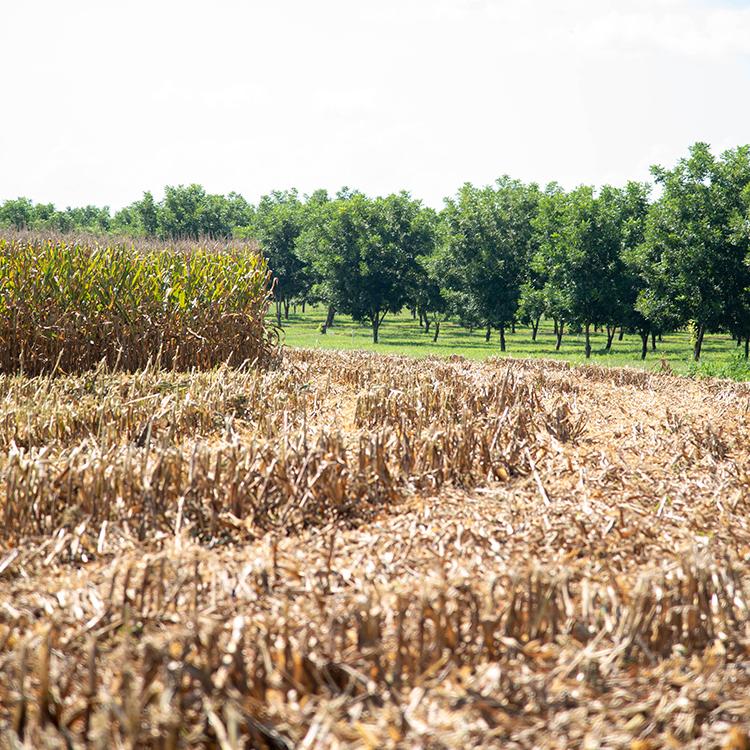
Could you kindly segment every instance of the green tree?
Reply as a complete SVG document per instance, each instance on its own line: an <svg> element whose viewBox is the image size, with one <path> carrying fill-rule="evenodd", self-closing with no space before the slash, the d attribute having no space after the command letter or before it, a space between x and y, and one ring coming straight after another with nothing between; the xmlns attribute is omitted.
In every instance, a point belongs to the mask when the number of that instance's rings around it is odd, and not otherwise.
<svg viewBox="0 0 750 750"><path fill-rule="evenodd" d="M532 277L521 285L520 293L518 315L520 321L530 326L532 330L532 341L536 341L541 319L547 308L547 302L544 287L544 276L540 273L534 272Z"/></svg>
<svg viewBox="0 0 750 750"><path fill-rule="evenodd" d="M164 237L197 239L202 234L201 214L207 196L203 187L197 184L192 184L188 186L166 186L165 191L165 196L158 213L159 234Z"/></svg>
<svg viewBox="0 0 750 750"><path fill-rule="evenodd" d="M133 204L134 209L138 215L144 231L148 236L157 236L159 229L159 208L151 192L146 190L143 195L142 199Z"/></svg>
<svg viewBox="0 0 750 750"><path fill-rule="evenodd" d="M281 313L283 305L285 317L288 319L290 301L304 289L306 281L305 272L306 261L302 259L297 251L296 244L302 230L304 217L303 206L296 190L276 191L262 197L255 212L252 234L259 242L275 278L273 290L275 299L278 325L282 325Z"/></svg>
<svg viewBox="0 0 750 750"><path fill-rule="evenodd" d="M111 218L109 207L106 206L101 208L93 205L89 205L81 207L69 207L65 209L65 214L72 229L82 231L94 233L106 233L110 230Z"/></svg>
<svg viewBox="0 0 750 750"><path fill-rule="evenodd" d="M254 208L243 196L235 192L230 192L226 198L226 219L231 230L235 230L241 227L247 227L252 225L254 217Z"/></svg>
<svg viewBox="0 0 750 750"><path fill-rule="evenodd" d="M639 251L644 242L646 225L650 209L650 185L643 183L629 182L622 192L621 233L621 272L617 279L617 299L619 310L619 322L621 326L639 335L642 343L641 359L646 359L649 337L673 327L674 323L666 309L651 308L650 316L646 316L639 307L637 303L645 288L649 273L648 266L644 266Z"/></svg>
<svg viewBox="0 0 750 750"><path fill-rule="evenodd" d="M530 306L538 314L540 299L530 300L527 304L523 299L524 290L530 295L534 294L537 288L541 289L541 307L545 316L553 320L557 351L561 348L567 312L565 301L559 289L551 283L548 271L547 256L551 255L559 242L561 228L564 221L564 212L567 198L559 184L553 182L548 184L540 198L536 215L532 221L535 251L529 263L529 277L527 290L522 289L522 298L523 312Z"/></svg>
<svg viewBox="0 0 750 750"><path fill-rule="evenodd" d="M132 205L119 209L113 216L110 229L116 234L135 236L140 236L145 234L144 229L139 214Z"/></svg>
<svg viewBox="0 0 750 750"><path fill-rule="evenodd" d="M446 241L457 272L454 277L459 281L454 291L463 293L469 307L487 326L488 337L492 327L500 330L501 351L505 351L505 329L516 319L520 294L535 238L532 221L536 213L540 194L536 185L528 186L504 176L492 186L477 188L468 183L463 186L456 197L447 200L443 215L446 226Z"/></svg>
<svg viewBox="0 0 750 750"><path fill-rule="evenodd" d="M20 197L16 199L5 201L0 207L0 225L8 226L20 230L31 227L34 219L34 207L31 199Z"/></svg>
<svg viewBox="0 0 750 750"><path fill-rule="evenodd" d="M217 239L227 238L231 236L233 227L231 222L229 201L223 195L207 194L203 199L198 209L199 232L201 236Z"/></svg>
<svg viewBox="0 0 750 750"><path fill-rule="evenodd" d="M717 160L706 143L697 143L691 147L688 157L683 159L671 170L654 166L652 172L663 193L650 212L638 261L648 286L639 294L637 308L649 319L661 314L681 323L692 321L695 327L694 360L699 360L705 332L733 329L745 331L747 327L745 306L740 303L748 287L748 270L747 263L750 238L746 230L748 211L748 186L750 182L750 146L724 152Z"/></svg>
<svg viewBox="0 0 750 750"><path fill-rule="evenodd" d="M426 333L433 331L432 340L437 343L441 325L451 314L451 295L447 280L451 272L452 264L448 255L440 249L446 246L437 241L431 254L417 257L416 277L416 285L413 299L421 319L424 323ZM433 213L432 218L434 231L438 231L437 217Z"/></svg>
<svg viewBox="0 0 750 750"><path fill-rule="evenodd" d="M54 204L50 203L45 204L35 204L34 209L34 216L33 225L36 227L47 228L52 220L53 220L56 212L55 209Z"/></svg>
<svg viewBox="0 0 750 750"><path fill-rule="evenodd" d="M338 310L351 315L357 321L371 323L374 343L378 343L380 326L388 313L396 313L404 306L415 286L418 258L429 255L434 246L434 223L432 213L424 209L419 201L413 200L406 192L372 200L361 194L347 190L319 210L316 217L300 238L299 249L323 280L330 303Z"/></svg>
<svg viewBox="0 0 750 750"><path fill-rule="evenodd" d="M564 193L556 188L548 190L540 204L539 214L535 222L539 239L539 249L534 262L537 269L548 274L545 289L548 306L554 316L560 316L558 327L558 347L562 336L563 318L582 327L586 338L585 352L587 359L591 354L590 328L593 324L612 320L616 314L617 292L617 277L620 270L620 204L618 191L607 186L596 196L592 187L582 186L568 193Z"/></svg>

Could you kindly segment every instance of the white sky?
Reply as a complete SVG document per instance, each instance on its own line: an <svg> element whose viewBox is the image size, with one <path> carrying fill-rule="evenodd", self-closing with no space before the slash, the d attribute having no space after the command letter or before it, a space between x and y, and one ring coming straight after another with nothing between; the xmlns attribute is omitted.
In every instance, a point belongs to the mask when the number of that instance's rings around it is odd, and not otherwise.
<svg viewBox="0 0 750 750"><path fill-rule="evenodd" d="M465 181L484 184L503 174L543 183L555 179L567 187L647 178L650 163L672 164L696 140L706 140L718 150L750 142L750 0L181 0L65 0L0 0L0 74L3 108L0 118L0 201L21 195L62 206L92 203L120 208L150 189L160 198L164 185L199 182L212 192L239 191L253 202L271 189L295 186L304 192L347 185L375 195L405 189L437 207Z"/></svg>

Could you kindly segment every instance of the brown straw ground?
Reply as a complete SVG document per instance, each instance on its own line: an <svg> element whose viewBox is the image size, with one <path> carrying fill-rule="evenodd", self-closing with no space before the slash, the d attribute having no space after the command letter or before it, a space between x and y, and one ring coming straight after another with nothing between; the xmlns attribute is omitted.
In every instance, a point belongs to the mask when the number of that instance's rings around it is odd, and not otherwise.
<svg viewBox="0 0 750 750"><path fill-rule="evenodd" d="M267 373L221 369L203 375L154 371L124 374L101 370L77 377L0 379L1 494L0 563L0 746L11 748L632 748L749 748L750 719L749 386L539 361L416 360L357 353L291 351L280 369Z"/></svg>

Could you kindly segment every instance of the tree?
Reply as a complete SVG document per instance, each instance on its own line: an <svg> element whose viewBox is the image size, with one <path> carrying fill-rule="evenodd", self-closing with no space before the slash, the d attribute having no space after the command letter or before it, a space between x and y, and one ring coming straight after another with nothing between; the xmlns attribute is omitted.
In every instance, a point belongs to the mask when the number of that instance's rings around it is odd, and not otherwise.
<svg viewBox="0 0 750 750"><path fill-rule="evenodd" d="M131 204L119 210L114 214L111 225L111 230L117 234L136 236L144 235L145 233L139 214Z"/></svg>
<svg viewBox="0 0 750 750"><path fill-rule="evenodd" d="M33 222L35 227L47 227L54 218L56 211L53 203L48 203L46 204L36 204L34 207L34 218Z"/></svg>
<svg viewBox="0 0 750 750"><path fill-rule="evenodd" d="M372 200L361 194L348 191L321 207L314 220L299 239L300 251L323 280L330 303L338 310L349 314L358 322L370 322L374 343L378 343L380 326L388 313L396 313L403 307L415 285L418 258L428 255L434 247L434 223L432 213L424 209L419 201L412 200L406 192Z"/></svg>
<svg viewBox="0 0 750 750"><path fill-rule="evenodd" d="M622 190L606 186L598 196L598 232L607 232L609 243L607 281L611 297L602 304L603 319L598 322L606 324L607 340L605 351L610 352L618 326L622 332L624 325L643 331L645 322L641 315L635 312L634 308L640 286L637 276L628 266L626 257L628 253L642 242L649 209L650 185L630 181Z"/></svg>
<svg viewBox="0 0 750 750"><path fill-rule="evenodd" d="M523 300L524 290L529 297L534 294L536 286L541 288L541 306L544 315L553 320L556 340L556 351L561 348L567 310L565 302L558 288L552 284L548 271L547 256L552 254L558 243L563 222L566 196L561 187L553 181L547 185L539 200L536 214L532 221L535 251L531 256L529 263L529 277L526 290L522 289L522 303L525 311L527 307L533 308L534 312L538 312L539 300L529 299L528 303Z"/></svg>
<svg viewBox="0 0 750 750"><path fill-rule="evenodd" d="M644 263L645 258L640 252L644 242L646 225L650 209L649 197L650 193L650 185L643 183L629 182L622 193L621 229L621 253L622 271L618 278L617 289L620 325L639 334L642 343L641 359L646 359L649 336L672 327L674 323L668 309L654 305L642 309L638 304L646 288L649 277L649 263Z"/></svg>
<svg viewBox="0 0 750 750"><path fill-rule="evenodd" d="M450 271L450 262L444 253L440 253L437 247L430 255L417 257L417 284L414 299L419 313L425 324L425 332L429 333L431 326L433 330L433 342L437 342L439 336L441 323L449 316L451 307L450 300L450 292L445 288L446 280Z"/></svg>
<svg viewBox="0 0 750 750"><path fill-rule="evenodd" d="M203 198L198 211L199 229L200 235L214 239L223 239L231 236L233 227L230 218L230 206L228 200L222 195L208 194Z"/></svg>
<svg viewBox="0 0 750 750"><path fill-rule="evenodd" d="M466 183L455 198L447 200L443 215L447 227L446 240L452 259L456 267L458 284L454 291L463 293L470 307L487 327L488 339L492 327L500 330L501 351L505 351L505 330L516 318L521 289L534 238L532 220L536 213L539 196L538 188L534 185L528 186L504 176L492 186L478 188Z"/></svg>
<svg viewBox="0 0 750 750"><path fill-rule="evenodd" d="M693 359L699 361L705 332L732 328L745 331L748 325L742 300L749 285L747 261L750 239L746 230L748 211L748 186L750 182L750 147L746 146L726 152L717 160L706 143L697 143L691 147L688 157L683 159L671 170L655 166L651 171L662 190L662 195L650 212L643 245L640 250L640 264L648 286L639 294L637 308L650 319L660 310L682 323L693 321L695 332Z"/></svg>
<svg viewBox="0 0 750 750"><path fill-rule="evenodd" d="M544 289L544 280L541 274L533 273L534 278L523 283L521 287L520 294L518 312L519 320L531 326L532 330L532 341L536 341L541 318L544 314L547 307Z"/></svg>
<svg viewBox="0 0 750 750"><path fill-rule="evenodd" d="M189 186L166 187L164 200L158 204L150 192L146 192L141 199L119 210L112 216L109 208L90 205L56 211L53 204L34 204L26 197L0 204L0 225L12 226L17 229L28 228L52 229L63 232L76 231L154 236L196 239L200 237L229 238L237 227L246 227L253 222L254 209L239 193L230 192L227 196L207 193L202 186L194 184Z"/></svg>
<svg viewBox="0 0 750 750"><path fill-rule="evenodd" d="M303 305L307 302L318 302L322 301L328 303L328 298L325 285L322 278L311 264L303 260L298 273L298 290L297 294L301 299ZM303 230L318 220L319 213L324 210L330 200L327 190L319 189L306 196L302 208L301 226ZM329 312L326 322L326 328L333 324L333 316L335 311L329 304ZM295 253L300 260L301 254L295 243Z"/></svg>
<svg viewBox="0 0 750 750"><path fill-rule="evenodd" d="M296 248L297 240L303 228L303 205L296 190L276 191L262 197L256 210L252 232L260 244L275 279L273 290L276 305L277 323L281 328L282 304L287 320L290 301L293 297L301 292L305 284L304 270L306 263L299 255Z"/></svg>
<svg viewBox="0 0 750 750"><path fill-rule="evenodd" d="M232 191L226 197L225 217L230 230L234 230L240 227L247 227L252 225L254 217L254 208L243 196L236 192Z"/></svg>
<svg viewBox="0 0 750 750"><path fill-rule="evenodd" d="M145 191L141 200L133 204L133 206L140 219L143 229L148 236L156 236L159 229L159 218L157 205L151 192Z"/></svg>
<svg viewBox="0 0 750 750"><path fill-rule="evenodd" d="M192 184L188 186L166 186L165 191L165 196L158 213L158 232L162 237L173 238L185 238L196 239L202 235L201 213L206 197L206 193L203 187L197 184Z"/></svg>
<svg viewBox="0 0 750 750"><path fill-rule="evenodd" d="M66 219L66 223L69 223L71 229L95 233L106 233L110 230L111 218L109 207L106 206L101 208L93 205L88 205L83 207L67 207L64 212Z"/></svg>
<svg viewBox="0 0 750 750"><path fill-rule="evenodd" d="M14 200L6 200L0 207L0 225L9 226L19 230L31 227L34 219L34 208L31 199L20 197Z"/></svg>
<svg viewBox="0 0 750 750"><path fill-rule="evenodd" d="M136 206L141 215L145 232L150 234L155 222L157 227L156 231L161 237L197 239L201 237L220 239L231 237L237 220L247 222L251 218L248 204L235 193L230 193L230 197L207 193L201 185L192 184L188 186L166 186L165 196L160 205L156 205L150 193L145 193L143 199Z"/></svg>
<svg viewBox="0 0 750 750"><path fill-rule="evenodd" d="M590 328L592 324L611 320L615 314L617 297L616 288L620 260L619 211L618 193L614 188L604 187L597 198L592 187L582 186L566 194L556 188L548 190L540 204L539 214L535 222L539 238L539 250L535 259L536 268L547 272L546 297L554 315L561 317L558 327L558 349L562 334L562 316L583 328L586 340L586 358L591 356Z"/></svg>

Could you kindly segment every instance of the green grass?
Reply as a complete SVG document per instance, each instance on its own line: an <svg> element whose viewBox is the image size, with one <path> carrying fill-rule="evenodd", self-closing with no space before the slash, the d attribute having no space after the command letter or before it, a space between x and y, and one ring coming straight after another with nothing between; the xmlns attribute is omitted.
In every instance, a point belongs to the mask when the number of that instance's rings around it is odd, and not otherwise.
<svg viewBox="0 0 750 750"><path fill-rule="evenodd" d="M386 318L380 330L380 343L373 345L371 327L353 322L349 316L337 315L334 326L325 335L319 332L325 317L325 308L308 305L304 314L299 306L284 323L282 339L287 346L328 349L354 349L419 356L456 354L477 360L492 356L535 357L565 360L579 364L586 363L583 334L565 334L560 352L556 352L552 321L541 322L536 343L531 341L531 328L517 325L515 334L506 333L506 354L500 353L499 334L494 330L490 343L485 341L485 333L481 330L470 331L453 322L443 322L437 344L432 342L432 332L425 333L407 311ZM742 357L742 350L726 335L707 335L704 342L701 362L697 365L691 362L692 345L689 332L681 331L664 335L655 352L649 351L645 361L640 360L641 340L637 335L625 335L621 342L616 335L611 352L605 353L606 333L592 334L592 354L589 364L661 369L663 360L676 372L701 377L728 377L738 380L750 380L750 369Z"/></svg>

